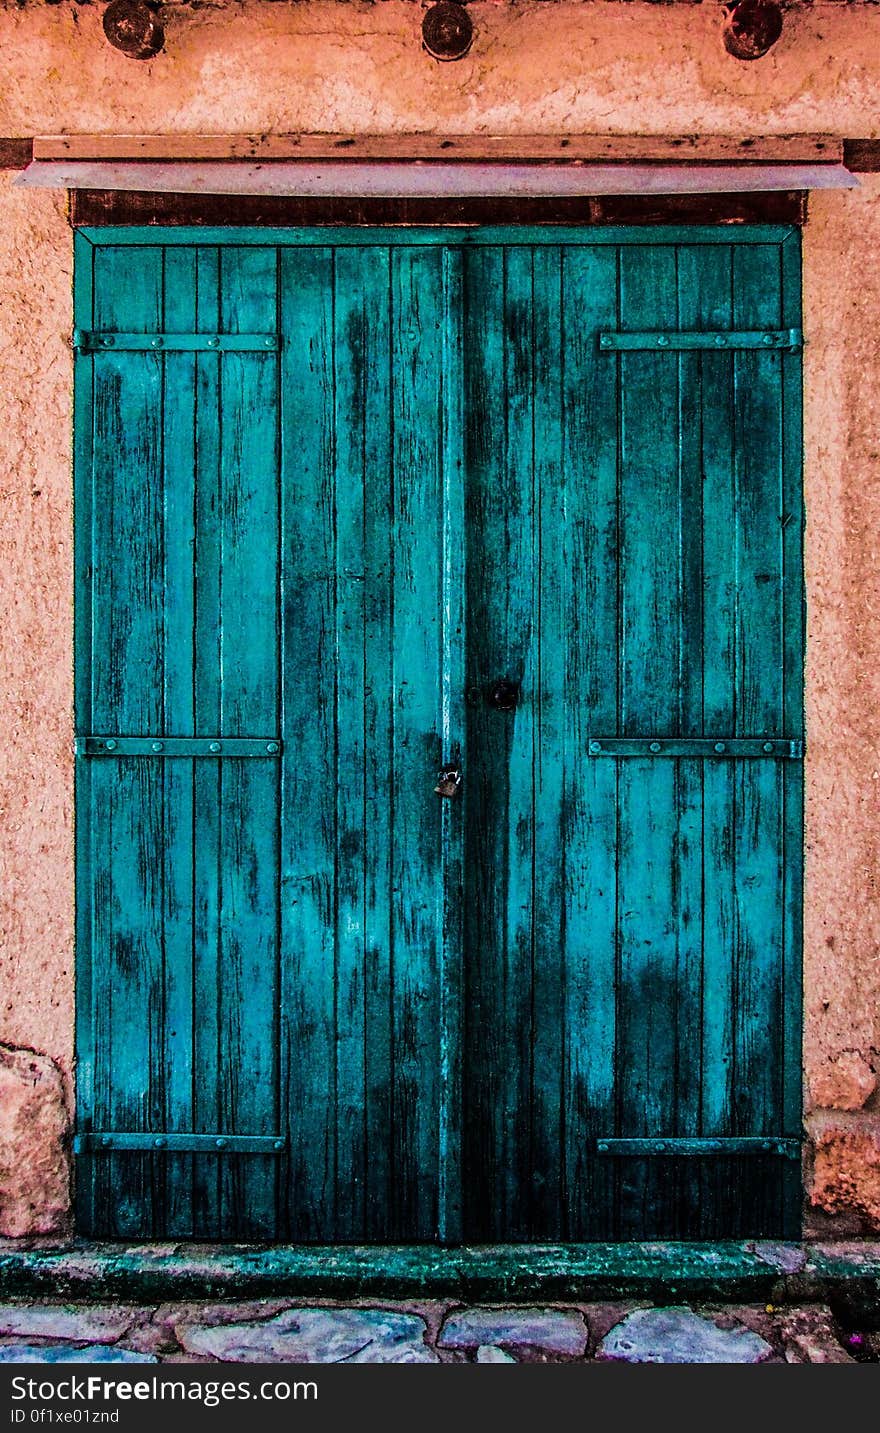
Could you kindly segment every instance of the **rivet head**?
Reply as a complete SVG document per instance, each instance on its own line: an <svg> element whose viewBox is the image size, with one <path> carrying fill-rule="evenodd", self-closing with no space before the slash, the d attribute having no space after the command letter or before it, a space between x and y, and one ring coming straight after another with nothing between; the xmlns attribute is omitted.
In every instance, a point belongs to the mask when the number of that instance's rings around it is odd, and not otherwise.
<svg viewBox="0 0 880 1433"><path fill-rule="evenodd" d="M606 348L610 346L610 337L603 333L600 337L600 346Z"/></svg>
<svg viewBox="0 0 880 1433"><path fill-rule="evenodd" d="M601 743L597 741L591 741L589 744L589 750L593 753L597 753L601 751Z"/></svg>
<svg viewBox="0 0 880 1433"><path fill-rule="evenodd" d="M656 753L661 750L661 744L658 742L651 742L649 747L650 751Z"/></svg>
<svg viewBox="0 0 880 1433"><path fill-rule="evenodd" d="M101 344L106 347L110 347L114 346L115 339L110 336L106 336L101 339Z"/></svg>
<svg viewBox="0 0 880 1433"><path fill-rule="evenodd" d="M219 346L219 337L212 337L207 340L207 347L215 348Z"/></svg>
<svg viewBox="0 0 880 1433"><path fill-rule="evenodd" d="M101 1143L103 1147L110 1147L112 1144L112 1138L106 1135L102 1137Z"/></svg>
<svg viewBox="0 0 880 1433"><path fill-rule="evenodd" d="M154 348L161 348L163 345L163 340L159 337L151 339L151 346Z"/></svg>
<svg viewBox="0 0 880 1433"><path fill-rule="evenodd" d="M166 1143L165 1139L161 1137L154 1139L154 1146L157 1148L164 1148Z"/></svg>
<svg viewBox="0 0 880 1433"><path fill-rule="evenodd" d="M216 741L209 744L209 750L213 753L218 753L222 750L221 743Z"/></svg>
<svg viewBox="0 0 880 1433"><path fill-rule="evenodd" d="M276 344L276 341L274 337L266 337L265 342L265 346L268 348L274 348Z"/></svg>
<svg viewBox="0 0 880 1433"><path fill-rule="evenodd" d="M715 744L714 750L718 753L723 753L725 750L725 745L722 741Z"/></svg>
<svg viewBox="0 0 880 1433"><path fill-rule="evenodd" d="M279 1139L274 1142L274 1147L276 1151L282 1151L284 1148L284 1141Z"/></svg>
<svg viewBox="0 0 880 1433"><path fill-rule="evenodd" d="M763 337L763 343L768 346L774 344L775 340L775 335L771 333L766 333Z"/></svg>
<svg viewBox="0 0 880 1433"><path fill-rule="evenodd" d="M113 739L108 739L105 744L107 750L114 750L117 746L117 742Z"/></svg>
<svg viewBox="0 0 880 1433"><path fill-rule="evenodd" d="M669 338L665 335L660 335L657 339L658 346L668 346L669 342Z"/></svg>
<svg viewBox="0 0 880 1433"><path fill-rule="evenodd" d="M266 749L269 754L274 754L278 752L279 748L279 744L276 742L268 742Z"/></svg>
<svg viewBox="0 0 880 1433"><path fill-rule="evenodd" d="M156 741L152 743L152 750L155 752L161 752L164 748L164 743L160 741Z"/></svg>
<svg viewBox="0 0 880 1433"><path fill-rule="evenodd" d="M763 746L763 750L767 753L772 753L774 749L774 746L772 742L765 742Z"/></svg>
<svg viewBox="0 0 880 1433"><path fill-rule="evenodd" d="M226 1148L227 1142L225 1138L218 1138L216 1141L216 1148L221 1149Z"/></svg>
<svg viewBox="0 0 880 1433"><path fill-rule="evenodd" d="M715 338L715 345L721 347L726 345L726 338L723 334L718 334Z"/></svg>

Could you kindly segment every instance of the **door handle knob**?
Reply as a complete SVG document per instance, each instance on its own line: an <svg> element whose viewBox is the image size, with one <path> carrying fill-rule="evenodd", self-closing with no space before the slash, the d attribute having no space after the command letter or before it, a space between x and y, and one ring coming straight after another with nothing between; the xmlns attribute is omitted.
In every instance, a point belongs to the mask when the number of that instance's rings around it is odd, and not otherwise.
<svg viewBox="0 0 880 1433"><path fill-rule="evenodd" d="M515 710L518 704L520 689L519 684L507 679L500 679L491 684L488 694L489 705L496 710L504 712L510 712Z"/></svg>
<svg viewBox="0 0 880 1433"><path fill-rule="evenodd" d="M454 798L458 795L462 780L462 770L458 764L450 763L441 768L438 774L438 783L434 789L437 795L444 798Z"/></svg>

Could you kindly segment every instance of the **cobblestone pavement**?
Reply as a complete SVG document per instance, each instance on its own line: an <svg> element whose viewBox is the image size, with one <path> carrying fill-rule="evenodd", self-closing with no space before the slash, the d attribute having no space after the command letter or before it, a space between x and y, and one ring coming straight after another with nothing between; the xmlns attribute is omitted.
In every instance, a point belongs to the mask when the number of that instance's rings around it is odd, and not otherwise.
<svg viewBox="0 0 880 1433"><path fill-rule="evenodd" d="M146 1307L116 1303L74 1304L23 1301L0 1303L0 1363L106 1362L147 1363L457 1363L564 1362L602 1360L673 1363L847 1363L880 1361L880 1332L844 1326L837 1322L828 1306L657 1305L630 1303L467 1306L446 1301L297 1301L287 1298L239 1302L178 1302Z"/></svg>

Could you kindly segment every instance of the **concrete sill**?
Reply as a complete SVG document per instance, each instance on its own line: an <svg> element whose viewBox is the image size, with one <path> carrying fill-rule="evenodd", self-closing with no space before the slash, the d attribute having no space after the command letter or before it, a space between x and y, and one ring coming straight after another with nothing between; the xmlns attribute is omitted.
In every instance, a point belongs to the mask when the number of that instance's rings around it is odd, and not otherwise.
<svg viewBox="0 0 880 1433"><path fill-rule="evenodd" d="M664 1242L541 1246L517 1245L440 1248L433 1246L325 1246L90 1243L86 1241L0 1241L0 1298L124 1299L142 1302L200 1298L256 1298L265 1296L409 1298L434 1296L493 1301L635 1298L844 1304L864 1315L874 1312L880 1323L880 1241L855 1240L814 1243L745 1242L699 1243Z"/></svg>

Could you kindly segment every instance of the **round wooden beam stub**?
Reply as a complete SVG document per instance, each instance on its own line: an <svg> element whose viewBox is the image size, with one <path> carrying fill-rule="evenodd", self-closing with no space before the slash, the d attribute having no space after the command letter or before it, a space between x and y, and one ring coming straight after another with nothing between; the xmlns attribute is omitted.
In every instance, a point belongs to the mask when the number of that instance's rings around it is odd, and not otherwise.
<svg viewBox="0 0 880 1433"><path fill-rule="evenodd" d="M726 4L722 27L723 42L728 53L740 60L749 61L758 59L765 55L778 40L783 29L783 15L780 5L773 0L734 0L734 3Z"/></svg>
<svg viewBox="0 0 880 1433"><path fill-rule="evenodd" d="M473 38L473 24L464 6L456 0L439 0L427 10L422 23L423 45L428 54L440 61L450 61L462 58L470 49Z"/></svg>
<svg viewBox="0 0 880 1433"><path fill-rule="evenodd" d="M154 9L143 0L111 0L103 16L103 29L110 44L128 57L140 60L150 59L157 55L164 45L164 29Z"/></svg>

